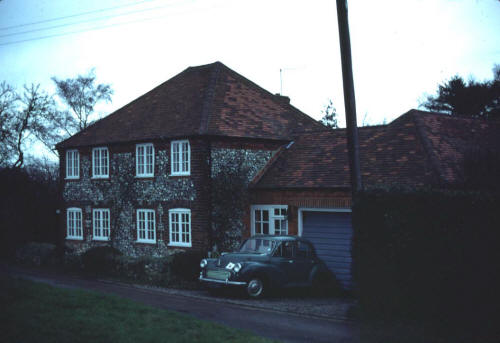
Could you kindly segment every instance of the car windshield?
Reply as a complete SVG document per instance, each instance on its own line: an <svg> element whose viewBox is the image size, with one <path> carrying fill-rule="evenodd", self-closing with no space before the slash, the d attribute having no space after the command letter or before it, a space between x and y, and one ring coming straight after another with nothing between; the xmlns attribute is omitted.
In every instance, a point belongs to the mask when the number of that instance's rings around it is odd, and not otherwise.
<svg viewBox="0 0 500 343"><path fill-rule="evenodd" d="M244 244L240 247L240 252L247 253L267 254L271 253L275 245L275 242L271 240L267 239L257 238L251 238L247 240L246 240Z"/></svg>

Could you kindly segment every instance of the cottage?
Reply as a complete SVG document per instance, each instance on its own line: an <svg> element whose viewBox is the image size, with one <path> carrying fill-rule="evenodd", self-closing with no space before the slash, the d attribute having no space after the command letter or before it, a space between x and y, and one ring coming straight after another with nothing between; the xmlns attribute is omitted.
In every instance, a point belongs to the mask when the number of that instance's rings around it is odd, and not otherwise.
<svg viewBox="0 0 500 343"><path fill-rule="evenodd" d="M211 179L226 168L237 156L250 170L248 182L260 171L278 148L290 142L291 132L295 130L308 131L323 126L289 104L289 99L268 92L220 63L189 68L120 109L57 145L60 157L60 172L62 183L63 223L66 246L79 254L94 246L111 245L129 255L165 256L179 249L209 250L213 206L211 202Z"/></svg>
<svg viewBox="0 0 500 343"><path fill-rule="evenodd" d="M59 152L63 210L62 224L66 246L79 254L92 247L110 245L131 256L165 256L180 250L206 251L213 248L221 207L216 195L222 186L214 184L218 176L228 172L237 173L244 169L247 200L243 208L229 209L233 216L226 224L227 236L235 241L254 234L297 235L309 238L314 244L319 255L347 288L351 286L351 197L345 129L331 130L292 106L287 97L272 94L217 61L212 64L189 68L120 109L57 145ZM403 185L445 187L454 187L464 182L464 161L471 145L484 149L500 147L500 123L481 120L456 118L441 114L411 110L389 124L359 128L362 177L365 185Z"/></svg>

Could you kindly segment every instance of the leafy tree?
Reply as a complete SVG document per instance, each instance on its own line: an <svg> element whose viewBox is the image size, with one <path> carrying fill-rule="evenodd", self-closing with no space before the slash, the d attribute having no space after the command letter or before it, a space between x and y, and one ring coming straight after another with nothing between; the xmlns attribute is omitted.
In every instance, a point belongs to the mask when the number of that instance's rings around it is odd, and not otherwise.
<svg viewBox="0 0 500 343"><path fill-rule="evenodd" d="M338 123L336 110L331 99L329 102L323 111L322 110L323 115L322 119L319 121L323 124L328 127L333 129L338 128Z"/></svg>
<svg viewBox="0 0 500 343"><path fill-rule="evenodd" d="M93 116L96 104L102 101L111 102L111 98L113 91L110 85L106 84L96 84L96 77L94 69L93 69L85 75L79 75L75 78L70 78L63 80L53 77L52 79L56 85L56 92L61 101L69 107L70 111L66 111L57 117L58 124L64 131L68 135L72 135L81 130L89 126L93 121L91 117Z"/></svg>
<svg viewBox="0 0 500 343"><path fill-rule="evenodd" d="M457 75L438 87L437 95L428 96L421 106L429 110L447 113L456 116L479 117L489 119L500 118L500 65L496 65L493 70L494 76L492 80L481 82L476 81L472 79L465 83L462 77Z"/></svg>

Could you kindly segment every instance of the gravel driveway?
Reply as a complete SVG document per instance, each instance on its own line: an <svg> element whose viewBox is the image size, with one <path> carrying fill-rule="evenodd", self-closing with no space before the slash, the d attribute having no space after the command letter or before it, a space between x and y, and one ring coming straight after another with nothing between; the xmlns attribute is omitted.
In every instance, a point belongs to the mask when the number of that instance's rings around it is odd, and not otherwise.
<svg viewBox="0 0 500 343"><path fill-rule="evenodd" d="M353 315L353 308L356 304L356 300L349 298L319 297L307 296L302 292L287 291L285 294L278 294L262 299L248 299L238 295L233 292L219 292L215 293L204 290L183 290L133 285L139 288L153 289L172 294L186 296L200 299L223 302L248 307L290 313L305 316L322 318L341 321L352 321L355 319Z"/></svg>

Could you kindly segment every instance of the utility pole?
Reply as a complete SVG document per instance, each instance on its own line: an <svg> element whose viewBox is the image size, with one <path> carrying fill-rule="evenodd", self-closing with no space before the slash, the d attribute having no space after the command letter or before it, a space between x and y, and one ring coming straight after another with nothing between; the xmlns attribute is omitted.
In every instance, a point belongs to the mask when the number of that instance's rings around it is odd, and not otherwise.
<svg viewBox="0 0 500 343"><path fill-rule="evenodd" d="M348 21L348 17L347 0L336 0L337 10L341 56L345 110L347 131L347 138L351 183L352 192L353 194L362 189L362 184L360 168L358 130L357 126L355 98L352 67L351 48Z"/></svg>

